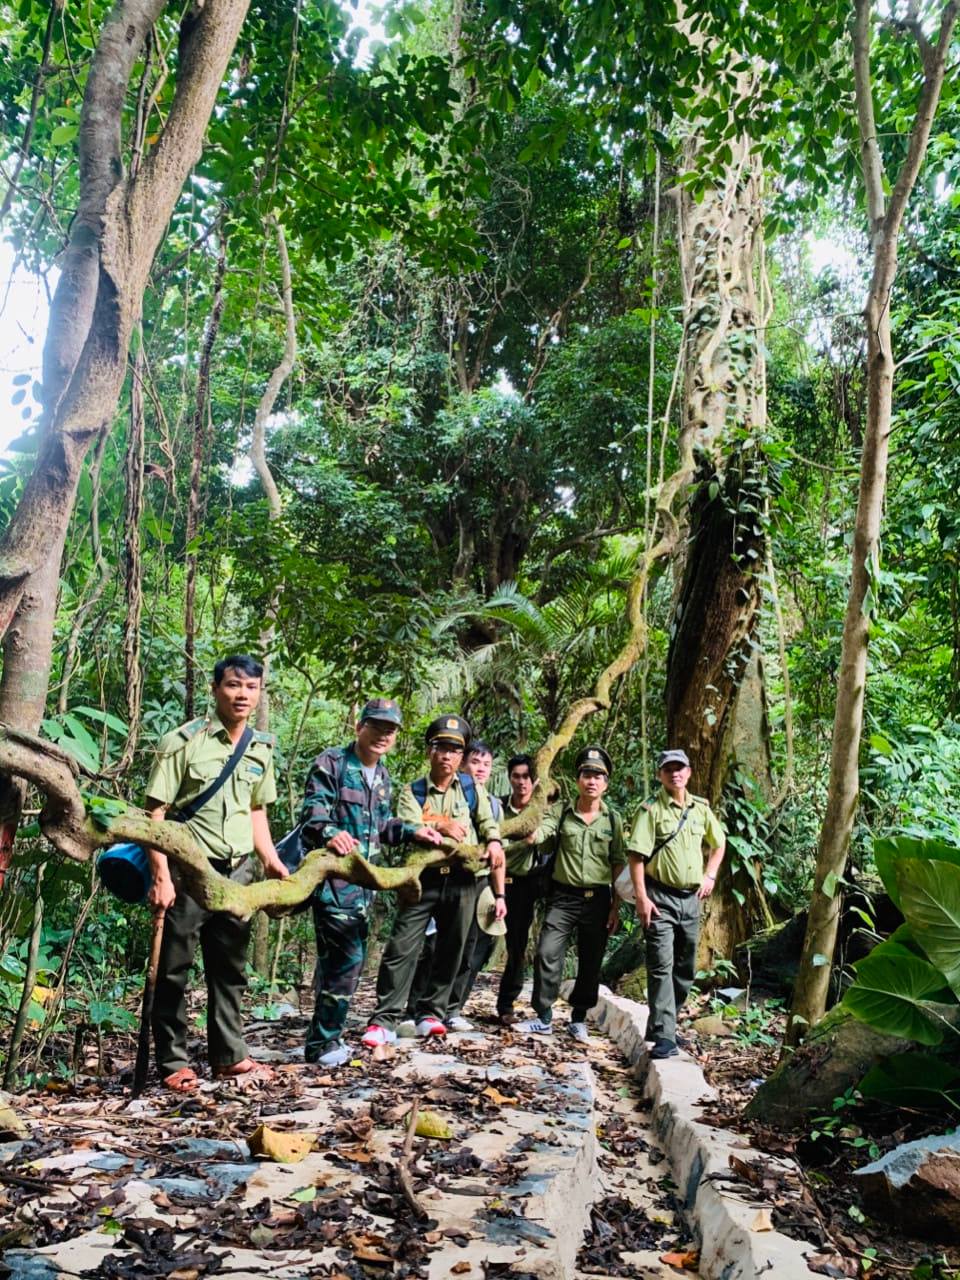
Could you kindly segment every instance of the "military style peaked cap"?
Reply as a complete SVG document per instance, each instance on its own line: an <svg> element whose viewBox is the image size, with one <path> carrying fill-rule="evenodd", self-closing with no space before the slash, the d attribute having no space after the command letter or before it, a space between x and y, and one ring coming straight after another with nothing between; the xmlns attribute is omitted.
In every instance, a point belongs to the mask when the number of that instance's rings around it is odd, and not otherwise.
<svg viewBox="0 0 960 1280"><path fill-rule="evenodd" d="M660 753L657 762L657 767L658 771L667 765L673 763L677 763L689 768L690 762L686 752L681 749L669 749Z"/></svg>
<svg viewBox="0 0 960 1280"><path fill-rule="evenodd" d="M584 769L601 772L609 776L612 770L612 763L609 754L601 747L597 745L592 745L584 748L576 755L575 766L577 773Z"/></svg>
<svg viewBox="0 0 960 1280"><path fill-rule="evenodd" d="M402 717L399 705L393 699L379 698L371 698L364 706L359 717L361 722L373 719L384 721L402 728Z"/></svg>
<svg viewBox="0 0 960 1280"><path fill-rule="evenodd" d="M471 729L469 723L461 717L454 714L445 714L435 718L427 728L425 738L428 745L441 742L456 746L464 750L469 743L471 736Z"/></svg>

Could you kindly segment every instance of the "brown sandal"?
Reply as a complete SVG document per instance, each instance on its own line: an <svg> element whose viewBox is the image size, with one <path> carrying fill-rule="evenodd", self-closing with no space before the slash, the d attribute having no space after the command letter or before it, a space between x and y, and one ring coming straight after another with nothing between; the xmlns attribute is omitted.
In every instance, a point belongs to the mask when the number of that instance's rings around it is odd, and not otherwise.
<svg viewBox="0 0 960 1280"><path fill-rule="evenodd" d="M184 1067L163 1078L164 1087L180 1094L188 1094L193 1092L198 1088L199 1080L195 1071L189 1067Z"/></svg>
<svg viewBox="0 0 960 1280"><path fill-rule="evenodd" d="M272 1068L266 1064L256 1062L251 1058L247 1057L238 1062L225 1066L213 1068L213 1078L237 1078L254 1080L269 1081L274 1080L276 1074Z"/></svg>

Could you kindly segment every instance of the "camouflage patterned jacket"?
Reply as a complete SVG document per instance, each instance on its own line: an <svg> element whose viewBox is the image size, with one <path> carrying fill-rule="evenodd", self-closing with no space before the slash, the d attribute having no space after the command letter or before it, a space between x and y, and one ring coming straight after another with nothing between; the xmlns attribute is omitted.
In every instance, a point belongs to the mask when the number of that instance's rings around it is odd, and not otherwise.
<svg viewBox="0 0 960 1280"><path fill-rule="evenodd" d="M351 746L328 748L315 759L308 777L300 817L304 845L309 850L324 846L338 831L345 831L359 841L361 854L370 861L379 861L380 845L398 845L412 839L416 827L391 816L391 778L385 766L378 762L372 789L366 782L359 757Z"/></svg>

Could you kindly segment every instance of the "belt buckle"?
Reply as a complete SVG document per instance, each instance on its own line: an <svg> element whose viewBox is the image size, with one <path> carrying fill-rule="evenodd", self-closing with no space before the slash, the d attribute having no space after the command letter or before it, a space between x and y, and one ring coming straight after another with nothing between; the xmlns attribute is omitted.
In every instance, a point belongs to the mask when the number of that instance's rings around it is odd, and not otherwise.
<svg viewBox="0 0 960 1280"><path fill-rule="evenodd" d="M439 869L439 875L449 875L451 872L451 867L448 865L442 865Z"/></svg>
<svg viewBox="0 0 960 1280"><path fill-rule="evenodd" d="M505 877L504 883L507 885L511 884L514 882L513 877Z"/></svg>
<svg viewBox="0 0 960 1280"><path fill-rule="evenodd" d="M595 891L591 889L585 891L584 896L585 899L591 899L594 895Z"/></svg>

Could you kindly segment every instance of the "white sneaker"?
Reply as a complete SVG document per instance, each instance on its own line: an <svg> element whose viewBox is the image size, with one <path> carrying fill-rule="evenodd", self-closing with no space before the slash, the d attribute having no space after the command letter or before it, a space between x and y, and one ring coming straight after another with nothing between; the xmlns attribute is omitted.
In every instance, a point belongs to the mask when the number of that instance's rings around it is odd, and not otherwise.
<svg viewBox="0 0 960 1280"><path fill-rule="evenodd" d="M317 1060L317 1064L326 1067L334 1067L343 1065L351 1060L353 1055L350 1047L340 1041L335 1041Z"/></svg>
<svg viewBox="0 0 960 1280"><path fill-rule="evenodd" d="M361 1043L368 1048L373 1048L382 1045L395 1043L397 1037L395 1032L376 1024L369 1025L361 1039Z"/></svg>
<svg viewBox="0 0 960 1280"><path fill-rule="evenodd" d="M421 1038L440 1037L447 1035L447 1028L441 1020L431 1014L418 1021L416 1025L416 1035Z"/></svg>
<svg viewBox="0 0 960 1280"><path fill-rule="evenodd" d="M416 1036L416 1023L411 1019L406 1019L398 1025L397 1030L398 1037L403 1038L412 1038Z"/></svg>
<svg viewBox="0 0 960 1280"><path fill-rule="evenodd" d="M589 1035L587 1027L584 1022L570 1022L567 1028L568 1034L574 1039L580 1043L589 1044Z"/></svg>
<svg viewBox="0 0 960 1280"><path fill-rule="evenodd" d="M553 1031L552 1023L543 1022L540 1018L532 1018L534 1019L519 1022L515 1024L513 1029L517 1032L523 1034L552 1035Z"/></svg>
<svg viewBox="0 0 960 1280"><path fill-rule="evenodd" d="M467 1019L458 1015L447 1020L446 1024L448 1031L461 1032L469 1032L474 1030L474 1025Z"/></svg>

